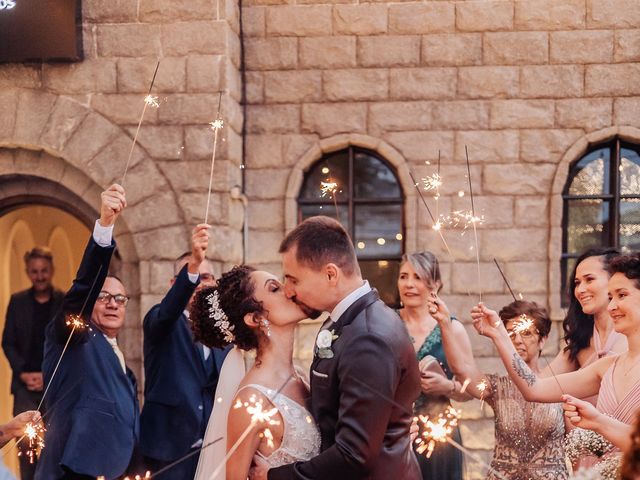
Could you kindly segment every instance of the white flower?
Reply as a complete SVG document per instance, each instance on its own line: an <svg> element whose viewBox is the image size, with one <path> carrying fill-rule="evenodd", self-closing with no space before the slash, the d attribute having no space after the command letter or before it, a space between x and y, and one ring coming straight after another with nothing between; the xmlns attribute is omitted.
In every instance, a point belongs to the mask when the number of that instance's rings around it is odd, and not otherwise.
<svg viewBox="0 0 640 480"><path fill-rule="evenodd" d="M317 336L316 345L319 349L323 349L330 348L333 340L333 334L328 330L321 330Z"/></svg>

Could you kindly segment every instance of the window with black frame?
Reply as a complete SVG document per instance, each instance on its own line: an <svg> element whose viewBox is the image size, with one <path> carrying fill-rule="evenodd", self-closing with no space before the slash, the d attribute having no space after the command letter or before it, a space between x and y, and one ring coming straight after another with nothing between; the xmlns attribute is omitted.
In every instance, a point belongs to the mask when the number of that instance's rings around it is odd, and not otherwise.
<svg viewBox="0 0 640 480"><path fill-rule="evenodd" d="M568 179L563 194L563 232L562 257L561 261L563 305L567 302L565 293L568 281L575 264L575 259L586 249L594 247L617 247L623 252L640 250L640 146L631 144L616 138L608 143L592 146L586 154L571 165Z"/></svg>
<svg viewBox="0 0 640 480"><path fill-rule="evenodd" d="M403 194L395 172L389 164L374 152L355 147L350 148L325 155L306 172L298 200L298 221L317 215L324 215L339 219L350 234L355 246L363 276L377 289L385 303L394 306L398 304L396 281L401 257L404 251Z"/></svg>

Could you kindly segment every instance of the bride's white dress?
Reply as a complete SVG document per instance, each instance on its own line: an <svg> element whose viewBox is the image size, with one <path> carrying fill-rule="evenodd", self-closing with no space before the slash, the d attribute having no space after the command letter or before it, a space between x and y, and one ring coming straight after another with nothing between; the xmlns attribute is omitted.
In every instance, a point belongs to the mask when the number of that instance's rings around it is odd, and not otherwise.
<svg viewBox="0 0 640 480"><path fill-rule="evenodd" d="M232 406L232 401L238 391L238 387L245 373L243 355L235 347L226 357L218 381L213 412L209 420L196 473L195 480L225 480L226 471L223 465L228 446L226 440L227 419L229 410ZM307 409L282 393L261 385L251 384L242 388L251 387L259 391L269 399L277 409L283 420L284 431L281 445L267 457L262 456L272 468L294 462L308 460L320 453L320 433L311 415Z"/></svg>

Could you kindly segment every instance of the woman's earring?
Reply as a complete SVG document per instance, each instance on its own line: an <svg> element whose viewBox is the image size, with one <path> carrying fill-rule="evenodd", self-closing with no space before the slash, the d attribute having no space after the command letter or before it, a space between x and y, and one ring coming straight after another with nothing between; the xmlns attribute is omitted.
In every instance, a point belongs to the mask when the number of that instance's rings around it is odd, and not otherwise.
<svg viewBox="0 0 640 480"><path fill-rule="evenodd" d="M270 337L271 335L270 325L268 320L264 319L261 321L261 325L264 329L265 327L267 337Z"/></svg>

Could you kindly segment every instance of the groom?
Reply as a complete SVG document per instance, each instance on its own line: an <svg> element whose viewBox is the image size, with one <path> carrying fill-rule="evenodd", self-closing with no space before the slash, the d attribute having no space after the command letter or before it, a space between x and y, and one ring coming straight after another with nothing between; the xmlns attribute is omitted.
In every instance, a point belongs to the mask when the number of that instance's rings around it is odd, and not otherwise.
<svg viewBox="0 0 640 480"><path fill-rule="evenodd" d="M310 314L313 310L332 312L318 335L311 371L311 410L321 433L321 454L309 461L295 463L267 470L265 464L256 468L252 479L325 479L416 480L420 478L420 471L411 447L409 434L412 406L420 391L419 373L414 350L405 327L399 317L380 300L378 295L362 277L353 245L346 231L338 222L328 217L319 216L307 219L289 233L280 245L287 295Z"/></svg>

